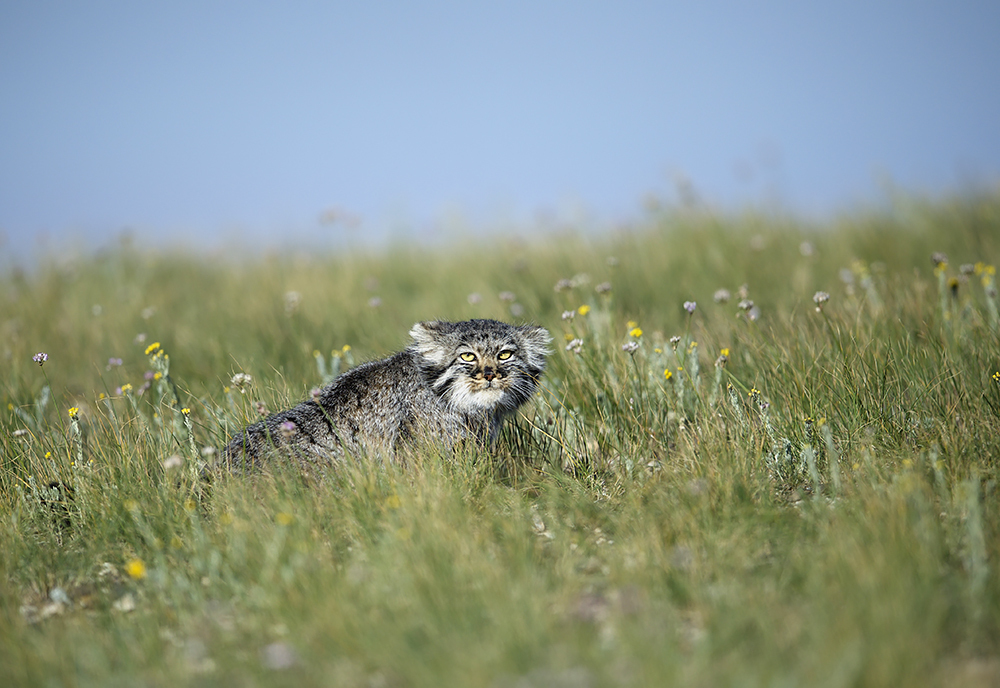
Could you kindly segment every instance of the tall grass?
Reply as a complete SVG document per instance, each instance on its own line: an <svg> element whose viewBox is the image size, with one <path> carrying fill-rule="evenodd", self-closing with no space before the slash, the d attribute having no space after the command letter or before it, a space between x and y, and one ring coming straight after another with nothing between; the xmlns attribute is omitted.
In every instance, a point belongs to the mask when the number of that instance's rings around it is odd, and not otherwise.
<svg viewBox="0 0 1000 688"><path fill-rule="evenodd" d="M570 233L527 241L511 234L351 255L197 255L121 248L96 256L57 260L2 276L0 424L0 664L9 685L383 685L387 686L808 685L830 686L995 685L1000 681L997 473L1000 444L1000 340L994 267L1000 250L1000 196L929 202L899 199L891 212L861 212L815 227L785 217L669 212L630 230L599 236ZM494 450L418 448L391 466L355 462L322 477L280 465L259 476L201 478L227 436L265 410L288 407L338 372L406 345L406 332L415 320L475 317L534 321L556 337L538 399L508 425Z"/></svg>

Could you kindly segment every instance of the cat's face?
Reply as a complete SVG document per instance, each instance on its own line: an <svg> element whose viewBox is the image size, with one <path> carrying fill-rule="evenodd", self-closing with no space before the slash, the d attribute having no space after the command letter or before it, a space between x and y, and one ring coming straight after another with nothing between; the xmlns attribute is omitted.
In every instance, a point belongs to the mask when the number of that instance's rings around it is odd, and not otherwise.
<svg viewBox="0 0 1000 688"><path fill-rule="evenodd" d="M513 326L494 320L474 320L455 323L439 321L418 323L411 329L415 350L421 355L421 368L431 388L457 409L468 412L499 410L512 411L530 398L544 369L547 347L551 338L544 328L533 326Z"/></svg>

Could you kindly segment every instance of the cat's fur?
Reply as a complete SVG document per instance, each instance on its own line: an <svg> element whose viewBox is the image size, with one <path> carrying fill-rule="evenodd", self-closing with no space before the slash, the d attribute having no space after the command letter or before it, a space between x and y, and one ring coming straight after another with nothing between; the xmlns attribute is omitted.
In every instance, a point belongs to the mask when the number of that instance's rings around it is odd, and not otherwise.
<svg viewBox="0 0 1000 688"><path fill-rule="evenodd" d="M423 438L451 445L469 436L487 444L497 436L502 420L531 398L544 369L550 336L546 329L532 325L514 326L493 320L473 320L461 322L430 321L415 324L409 333L413 340L406 349L387 358L368 362L341 375L312 399L253 424L233 438L222 452L222 462L231 469L259 466L269 454L290 455L307 462L330 462L346 454L390 457L409 441Z"/></svg>

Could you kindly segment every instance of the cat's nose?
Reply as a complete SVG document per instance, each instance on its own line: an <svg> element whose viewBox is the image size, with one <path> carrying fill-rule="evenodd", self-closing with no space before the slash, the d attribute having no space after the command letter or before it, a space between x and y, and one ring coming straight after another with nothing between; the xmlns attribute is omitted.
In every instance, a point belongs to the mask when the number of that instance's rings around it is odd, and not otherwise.
<svg viewBox="0 0 1000 688"><path fill-rule="evenodd" d="M492 381L496 376L494 371L491 367L486 367L483 371L484 378L488 381Z"/></svg>

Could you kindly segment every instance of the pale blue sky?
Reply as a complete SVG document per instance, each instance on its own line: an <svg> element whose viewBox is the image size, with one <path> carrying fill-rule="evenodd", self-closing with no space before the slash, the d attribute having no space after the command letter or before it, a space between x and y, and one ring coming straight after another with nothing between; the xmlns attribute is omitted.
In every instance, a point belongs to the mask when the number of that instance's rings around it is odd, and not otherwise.
<svg viewBox="0 0 1000 688"><path fill-rule="evenodd" d="M69 2L0 0L0 230L7 238L0 251L26 251L44 234L55 247L71 236L98 247L129 226L142 238L158 235L197 239L243 236L249 241L345 231L318 219L328 208L341 208L362 219L360 233L378 233L386 227L429 227L461 212L475 224L535 218L540 211L565 217L581 207L606 224L641 215L641 200L649 191L672 200L674 175L684 173L707 201L733 208L746 203L774 204L813 216L879 199L878 178L888 177L905 190L936 193L997 183L1000 170L1000 3L959 1L687 2L210 2Z"/></svg>

